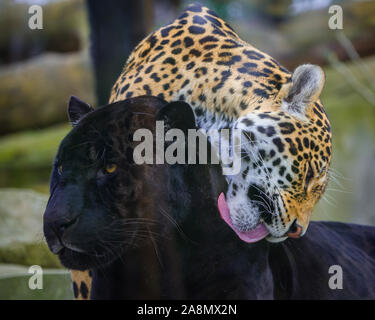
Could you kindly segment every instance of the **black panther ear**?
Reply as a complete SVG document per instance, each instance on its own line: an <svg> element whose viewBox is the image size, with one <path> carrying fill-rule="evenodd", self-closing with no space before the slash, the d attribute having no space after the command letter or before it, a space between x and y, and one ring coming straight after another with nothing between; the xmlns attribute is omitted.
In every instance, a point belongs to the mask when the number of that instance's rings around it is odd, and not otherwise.
<svg viewBox="0 0 375 320"><path fill-rule="evenodd" d="M74 96L71 96L68 105L68 116L71 123L73 127L76 126L81 118L88 113L94 111L94 109L88 104L84 102L78 98Z"/></svg>
<svg viewBox="0 0 375 320"><path fill-rule="evenodd" d="M166 129L172 128L176 128L180 129L186 133L188 129L192 129L196 128L194 114L192 109L188 103L181 101L177 101L169 103L160 109L157 115L157 120L164 121L164 126L165 124Z"/></svg>
<svg viewBox="0 0 375 320"><path fill-rule="evenodd" d="M308 108L312 103L317 101L319 98L325 82L325 78L323 70L318 66L309 64L305 64L296 68L292 76L292 82L284 85L282 88L280 93L283 98L282 103L282 107L291 114L303 120L307 119L305 116Z"/></svg>

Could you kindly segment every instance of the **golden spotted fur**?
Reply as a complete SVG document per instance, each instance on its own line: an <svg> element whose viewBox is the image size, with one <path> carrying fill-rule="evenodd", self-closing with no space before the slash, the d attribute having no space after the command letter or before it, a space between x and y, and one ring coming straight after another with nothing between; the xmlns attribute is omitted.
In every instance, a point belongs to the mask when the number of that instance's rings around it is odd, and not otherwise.
<svg viewBox="0 0 375 320"><path fill-rule="evenodd" d="M138 45L130 56L111 93L110 103L141 95L156 95L168 101L181 100L187 101L193 108L197 118L197 125L202 128L218 127L232 127L235 125L246 131L248 134L259 140L259 135L268 136L277 153L269 161L273 176L284 176L281 182L280 179L272 182L278 184L280 198L278 203L283 209L270 225L277 237L285 232L295 220L306 231L313 208L322 195L327 183L328 170L331 158L331 134L329 121L319 98L324 83L324 74L319 75L321 69L311 69L309 66L303 66L305 74L299 75L297 71L293 75L268 55L240 39L233 29L208 8L193 3L172 23L163 27L151 34ZM304 111L293 109L293 95L298 95L301 88L293 86L295 79L302 83L310 81L305 76L321 80L313 89L310 96L302 102L305 103ZM89 279L87 287L90 288L91 280L85 273L72 271L73 281L78 284ZM239 186L233 187L232 194L235 197ZM242 171L243 182L249 169ZM271 127L264 120L271 119L273 122ZM319 70L315 76L312 71Z"/></svg>

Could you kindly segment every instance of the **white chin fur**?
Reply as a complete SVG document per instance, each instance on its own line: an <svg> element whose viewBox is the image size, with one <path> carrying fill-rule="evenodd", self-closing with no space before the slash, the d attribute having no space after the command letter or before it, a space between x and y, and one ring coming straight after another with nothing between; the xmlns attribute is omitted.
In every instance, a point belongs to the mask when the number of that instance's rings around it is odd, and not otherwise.
<svg viewBox="0 0 375 320"><path fill-rule="evenodd" d="M287 239L289 237L277 237L270 236L266 237L266 240L269 242L274 243L278 243L283 241Z"/></svg>

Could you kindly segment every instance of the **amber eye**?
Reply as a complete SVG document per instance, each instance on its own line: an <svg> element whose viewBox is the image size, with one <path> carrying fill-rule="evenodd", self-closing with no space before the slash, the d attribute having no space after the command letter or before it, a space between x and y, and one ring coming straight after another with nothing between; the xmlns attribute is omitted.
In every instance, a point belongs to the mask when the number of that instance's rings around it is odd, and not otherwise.
<svg viewBox="0 0 375 320"><path fill-rule="evenodd" d="M107 164L105 169L107 173L109 173L110 174L115 172L117 168L117 165L115 164Z"/></svg>
<svg viewBox="0 0 375 320"><path fill-rule="evenodd" d="M305 183L306 187L309 185L313 178L314 177L314 173L313 168L312 169L310 162L308 165L308 168L305 179Z"/></svg>
<svg viewBox="0 0 375 320"><path fill-rule="evenodd" d="M61 165L59 166L58 167L58 173L61 175L63 171L63 169Z"/></svg>

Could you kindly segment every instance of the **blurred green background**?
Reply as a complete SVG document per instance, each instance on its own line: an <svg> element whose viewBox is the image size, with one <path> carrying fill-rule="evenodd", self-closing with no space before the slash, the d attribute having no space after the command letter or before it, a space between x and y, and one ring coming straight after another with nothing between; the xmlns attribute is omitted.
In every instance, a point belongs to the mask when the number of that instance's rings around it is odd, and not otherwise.
<svg viewBox="0 0 375 320"><path fill-rule="evenodd" d="M48 183L51 166L59 142L69 130L66 113L66 103L72 94L93 105L97 105L94 74L89 52L89 27L86 3L82 0L41 1L11 0L0 0L0 105L0 299L72 299L68 273L48 250L43 238L42 225L42 216L48 197ZM334 220L375 225L375 18L375 1L287 0L241 0L235 1L217 0L205 1L201 1L230 23L243 39L271 55L291 70L302 63L313 63L321 65L325 69L327 79L322 98L332 124L333 136L333 161L329 186L325 195L315 209L313 218L320 220ZM140 21L144 21L142 32L146 33L174 19L182 8L192 1L166 0L140 0L141 9L133 13ZM46 269L45 289L32 291L27 286L29 276L27 268L35 263ZM27 25L29 5L40 3L43 8L44 30L30 30ZM342 5L344 16L344 30L329 30L328 25L328 7L333 4ZM125 20L118 28L132 28Z"/></svg>

